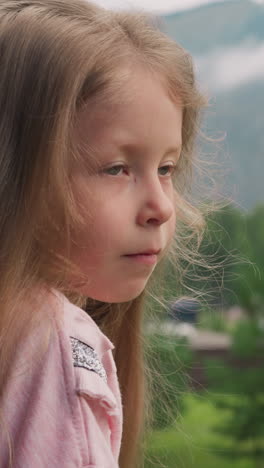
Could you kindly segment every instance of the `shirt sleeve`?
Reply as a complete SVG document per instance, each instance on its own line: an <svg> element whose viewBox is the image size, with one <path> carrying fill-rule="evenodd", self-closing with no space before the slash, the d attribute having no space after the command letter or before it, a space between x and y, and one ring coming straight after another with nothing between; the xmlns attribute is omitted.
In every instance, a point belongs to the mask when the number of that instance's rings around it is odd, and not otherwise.
<svg viewBox="0 0 264 468"><path fill-rule="evenodd" d="M47 315L52 309L52 332L46 349L42 351L40 345L46 332L39 327L25 339L17 344L8 381L1 403L0 424L0 467L9 467L9 461L13 468L117 468L122 434L122 405L116 369L111 349L112 345L83 311L70 303L60 296L58 300L53 294L50 301L43 301L43 316ZM84 355L77 352L72 344L81 341L91 359L85 363Z"/></svg>
<svg viewBox="0 0 264 468"><path fill-rule="evenodd" d="M79 397L78 405L80 417L80 425L82 428L84 446L83 448L87 447L89 454L89 461L92 466L100 468L118 468L119 440L120 436L119 431L120 410L117 402L112 392L105 381L99 375L84 368L75 368L76 386L76 390Z"/></svg>
<svg viewBox="0 0 264 468"><path fill-rule="evenodd" d="M39 331L18 345L12 366L12 370L1 404L1 411L2 425L0 439L0 467L9 467L9 460L13 463L13 468L62 468L79 468L83 467L77 434L78 430L78 423L76 419L76 408L78 399L71 380L71 375L65 367L62 352L59 332L57 329L50 341L47 351L41 357L38 348L41 337Z"/></svg>

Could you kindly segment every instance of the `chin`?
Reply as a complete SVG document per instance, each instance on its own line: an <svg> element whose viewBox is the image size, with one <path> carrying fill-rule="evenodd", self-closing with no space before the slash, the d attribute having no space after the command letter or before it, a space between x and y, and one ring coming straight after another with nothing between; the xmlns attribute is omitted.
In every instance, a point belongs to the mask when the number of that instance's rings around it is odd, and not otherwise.
<svg viewBox="0 0 264 468"><path fill-rule="evenodd" d="M132 300L137 298L143 291L143 289L140 290L135 292L125 293L125 292L114 294L101 294L91 297L94 299L102 302L111 303L122 303L132 301Z"/></svg>
<svg viewBox="0 0 264 468"><path fill-rule="evenodd" d="M121 303L128 302L136 298L143 292L145 288L145 283L143 286L142 283L140 287L128 287L128 285L121 287L117 290L105 291L100 291L96 292L86 291L86 295L93 299L97 300L101 302L112 303Z"/></svg>
<svg viewBox="0 0 264 468"><path fill-rule="evenodd" d="M111 300L104 302L118 303L122 303L131 301L137 298L143 291L142 290L138 292L137 293L124 295L120 296L121 295L112 298Z"/></svg>

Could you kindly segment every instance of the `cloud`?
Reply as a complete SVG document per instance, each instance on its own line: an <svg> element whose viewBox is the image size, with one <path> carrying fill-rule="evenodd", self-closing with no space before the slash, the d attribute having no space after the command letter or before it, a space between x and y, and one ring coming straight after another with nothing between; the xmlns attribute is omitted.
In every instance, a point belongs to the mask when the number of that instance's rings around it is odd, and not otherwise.
<svg viewBox="0 0 264 468"><path fill-rule="evenodd" d="M233 88L252 81L263 78L264 80L264 42L257 42L254 40L248 40L239 46L225 49L220 49L203 56L197 57L195 60L199 77L203 87L204 84L213 90L222 91Z"/></svg>
<svg viewBox="0 0 264 468"><path fill-rule="evenodd" d="M219 1L231 1L229 0L167 0L93 0L97 3L106 8L129 9L142 9L159 14L167 13L175 11L184 10L207 4L212 3Z"/></svg>

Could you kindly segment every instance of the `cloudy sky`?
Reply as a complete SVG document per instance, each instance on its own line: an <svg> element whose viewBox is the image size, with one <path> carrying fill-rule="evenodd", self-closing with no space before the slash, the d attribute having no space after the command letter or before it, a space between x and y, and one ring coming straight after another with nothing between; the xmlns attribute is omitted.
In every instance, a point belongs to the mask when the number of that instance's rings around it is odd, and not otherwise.
<svg viewBox="0 0 264 468"><path fill-rule="evenodd" d="M235 46L219 50L215 49L203 56L195 57L198 72L202 83L215 91L223 91L257 79L264 79L264 42L258 43L252 38L245 38L245 41ZM92 0L96 3L107 8L115 8L143 9L157 14L183 10L219 1L231 1L229 0ZM264 0L251 0L252 2L264 4Z"/></svg>
<svg viewBox="0 0 264 468"><path fill-rule="evenodd" d="M209 88L218 91L224 91L259 79L264 79L264 43L253 40L246 40L238 46L219 50L215 50L206 55L196 58L196 63L202 83L207 84Z"/></svg>
<svg viewBox="0 0 264 468"><path fill-rule="evenodd" d="M204 4L212 3L219 0L94 0L97 3L107 8L136 8L145 9L149 11L160 13L164 13L169 12L183 10ZM221 1L229 1L227 0L220 0Z"/></svg>

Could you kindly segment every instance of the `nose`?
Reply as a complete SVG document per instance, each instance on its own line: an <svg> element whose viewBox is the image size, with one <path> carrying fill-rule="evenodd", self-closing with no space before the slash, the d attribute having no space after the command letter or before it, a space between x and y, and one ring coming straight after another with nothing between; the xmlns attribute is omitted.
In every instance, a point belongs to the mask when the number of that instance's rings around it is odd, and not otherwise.
<svg viewBox="0 0 264 468"><path fill-rule="evenodd" d="M142 198L140 201L140 206L137 217L137 224L144 226L153 225L157 226L161 225L169 220L174 213L173 194L172 188L165 190L160 181L158 177L155 182L141 184L144 186L143 191Z"/></svg>

